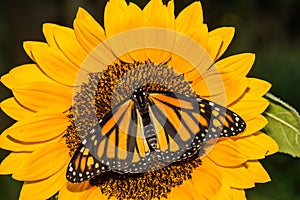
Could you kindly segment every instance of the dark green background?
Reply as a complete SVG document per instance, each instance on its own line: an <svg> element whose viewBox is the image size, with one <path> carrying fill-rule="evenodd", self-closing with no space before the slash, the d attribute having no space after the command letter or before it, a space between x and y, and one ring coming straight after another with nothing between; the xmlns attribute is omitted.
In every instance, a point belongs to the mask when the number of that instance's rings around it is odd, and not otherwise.
<svg viewBox="0 0 300 200"><path fill-rule="evenodd" d="M256 61L249 76L256 77L269 81L273 86L270 91L300 110L300 93L299 95L300 75L300 0L203 0L204 18L210 30L223 26L234 26L236 30L236 35L225 56L245 52L254 52L256 56ZM103 25L103 12L106 1L76 0L51 0L45 1L31 0L13 1L2 1L0 8L0 75L7 73L11 68L30 61L22 49L22 42L29 40L44 41L41 30L44 22L50 22L67 26L71 26L79 5L87 10ZM267 184L258 184L255 188L247 191L248 199L278 200L285 199L300 199L300 160L280 153L269 157L262 161L273 181ZM0 176L0 200L14 200L18 198L18 194L22 184L15 181L8 176ZM0 112L0 132L11 125L14 121ZM193 1L189 0L175 0L176 8L176 13ZM0 100L4 100L13 94L0 84ZM143 6L148 2L143 0L134 0L138 5ZM0 161L8 152L0 151Z"/></svg>

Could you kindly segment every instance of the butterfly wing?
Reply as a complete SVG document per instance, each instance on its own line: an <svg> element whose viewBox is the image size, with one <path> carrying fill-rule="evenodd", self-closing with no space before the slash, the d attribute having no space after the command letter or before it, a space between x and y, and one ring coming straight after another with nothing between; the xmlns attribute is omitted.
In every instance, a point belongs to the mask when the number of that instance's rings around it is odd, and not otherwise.
<svg viewBox="0 0 300 200"><path fill-rule="evenodd" d="M205 142L213 138L234 136L244 131L246 125L242 118L233 112L220 105L204 99L176 93L168 92L152 92L149 98L151 103L150 114L156 130L157 134L161 160L168 162L172 162L184 159L193 155L198 152Z"/></svg>
<svg viewBox="0 0 300 200"><path fill-rule="evenodd" d="M68 166L68 167L66 175L67 180L73 183L77 183L82 182L88 180L97 175L101 173L106 172L110 170L107 166L101 163L91 155L90 151L82 144L81 144L75 152Z"/></svg>
<svg viewBox="0 0 300 200"><path fill-rule="evenodd" d="M88 180L94 176L111 170L123 173L138 173L147 169L150 161L149 152L149 148L143 134L142 127L141 117L138 113L137 109L132 101L128 100L112 109L101 121L92 128L87 136L83 139L82 143L75 152L68 167L67 174L67 180L74 183L81 182Z"/></svg>
<svg viewBox="0 0 300 200"><path fill-rule="evenodd" d="M138 111L133 101L129 100L119 106L113 108L90 132L83 141L84 145L88 148L93 156L101 163L107 166L114 171L118 171L122 173L130 172L134 169L136 172L136 167L129 167L134 163L141 162L145 163L148 155L149 149L142 130L142 126L141 117L138 113Z"/></svg>
<svg viewBox="0 0 300 200"><path fill-rule="evenodd" d="M157 150L151 153L143 132L142 116L139 113L133 101L129 100L123 103L110 111L90 132L85 138L81 145L75 153L69 165L67 173L67 179L72 182L81 182L87 180L96 175L110 170L122 173L141 173L148 169L153 160L153 155L159 160L168 164L177 161L182 160L193 155L199 151L205 142L213 138L234 136L244 131L246 125L242 118L235 113L222 106L207 100L195 97L169 92L151 92L148 98L150 106L149 109L149 114L157 135Z"/></svg>

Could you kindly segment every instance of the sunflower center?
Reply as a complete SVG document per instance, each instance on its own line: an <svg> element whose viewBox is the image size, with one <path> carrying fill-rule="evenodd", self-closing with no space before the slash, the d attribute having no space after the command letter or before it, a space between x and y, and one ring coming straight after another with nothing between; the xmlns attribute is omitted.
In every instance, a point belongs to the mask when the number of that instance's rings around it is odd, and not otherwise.
<svg viewBox="0 0 300 200"><path fill-rule="evenodd" d="M115 107L125 100L131 97L137 87L143 91L170 92L174 92L187 95L194 95L189 83L184 79L183 75L179 75L171 68L165 65L155 65L152 63L135 63L131 64L125 63L121 63L108 66L107 69L100 73L90 73L88 82L81 85L80 91L73 97L73 105L69 117L72 123L68 128L65 137L72 156L81 143L81 139L88 135L90 130ZM111 197L113 196L119 199L125 199L129 198L136 199L148 199L166 197L173 187L180 185L186 180L191 178L192 171L201 164L201 160L196 155L180 161L174 162L169 165L157 170L153 170L142 173L120 173L113 171L102 173L89 180L91 184L99 187L103 194Z"/></svg>
<svg viewBox="0 0 300 200"><path fill-rule="evenodd" d="M191 179L191 175L193 171L193 169L197 167L201 164L201 160L195 156L182 161L176 162L159 170L153 171L148 172L143 174L123 174L112 172L104 173L90 180L91 185L98 186L102 193L110 197L115 197L118 199L144 199L146 200L156 198L167 198L168 193L171 192L171 189L182 184L186 180Z"/></svg>

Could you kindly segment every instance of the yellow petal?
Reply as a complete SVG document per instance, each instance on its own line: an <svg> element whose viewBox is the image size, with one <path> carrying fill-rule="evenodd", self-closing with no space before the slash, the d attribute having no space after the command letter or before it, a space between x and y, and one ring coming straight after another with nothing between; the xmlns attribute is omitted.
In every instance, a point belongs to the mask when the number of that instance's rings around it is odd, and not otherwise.
<svg viewBox="0 0 300 200"><path fill-rule="evenodd" d="M24 42L23 43L23 47L26 53L30 58L31 60L35 61L33 57L32 52L31 53L32 46L37 46L46 47L49 45L43 42L31 41L26 41Z"/></svg>
<svg viewBox="0 0 300 200"><path fill-rule="evenodd" d="M120 28L121 24L120 24L123 19L124 13L125 13L124 8L120 7L112 2L110 1L108 2L107 2L104 13L104 21L105 33L107 37L108 38L120 32ZM116 14L117 12L117 16Z"/></svg>
<svg viewBox="0 0 300 200"><path fill-rule="evenodd" d="M172 54L168 51L161 51L163 50L167 50L172 49L173 44L174 46L175 40L174 35L170 34L170 31L164 31L162 30L158 38L157 35L150 32L145 32L145 46L147 47L151 47L153 43L160 43L162 47L161 49L146 49L146 52L148 57L152 62L157 63L163 63L169 60L171 55ZM162 7L160 8L155 10L151 15L146 24L146 26L151 27L157 27L161 28L174 30L174 15L169 13L167 7Z"/></svg>
<svg viewBox="0 0 300 200"><path fill-rule="evenodd" d="M13 174L17 169L30 155L30 153L28 152L25 153L21 152L12 152L3 160L2 161L0 165L0 174Z"/></svg>
<svg viewBox="0 0 300 200"><path fill-rule="evenodd" d="M231 195L233 199L242 200L247 200L245 193L246 192L242 189L240 189L232 188L230 192L231 192Z"/></svg>
<svg viewBox="0 0 300 200"><path fill-rule="evenodd" d="M70 28L54 24L49 23L45 23L44 25L43 23L43 33L46 39L46 40L50 47L58 49L59 48L53 34L54 29L58 29L66 33L67 34L72 34L73 32L74 31Z"/></svg>
<svg viewBox="0 0 300 200"><path fill-rule="evenodd" d="M168 0L167 7L168 9L170 14L174 14L175 11L174 0L170 0L169 2Z"/></svg>
<svg viewBox="0 0 300 200"><path fill-rule="evenodd" d="M9 116L17 121L22 119L28 116L33 114L34 112L26 108L21 105L12 97L12 98L7 99L1 102L0 105L1 109Z"/></svg>
<svg viewBox="0 0 300 200"><path fill-rule="evenodd" d="M169 65L171 66L173 70L177 72L179 74L184 74L186 72L190 71L195 70L195 65L194 67L191 63L184 59L180 56L176 54L172 54L172 58L168 64ZM189 77L185 77L186 80L189 80Z"/></svg>
<svg viewBox="0 0 300 200"><path fill-rule="evenodd" d="M230 186L236 188L241 189L254 187L254 182L251 176L245 167L235 167L233 168L220 168L221 171L222 169L222 173L226 179Z"/></svg>
<svg viewBox="0 0 300 200"><path fill-rule="evenodd" d="M0 147L7 150L17 152L28 152L33 151L47 144L56 143L60 140L61 140L61 137L57 137L53 139L46 142L35 142L37 143L30 142L25 142L16 140L13 138L9 136L7 131L4 131L0 136Z"/></svg>
<svg viewBox="0 0 300 200"><path fill-rule="evenodd" d="M105 8L104 17L105 32L107 37L108 38L109 38L123 31L122 29L125 25L122 24L124 17L125 13L124 9L110 2L108 2ZM129 56L125 50L123 43L123 41L120 42L122 43L119 43L109 44L109 46L116 56L123 61L129 63L133 62L133 59ZM118 12L118 15L114 14ZM122 38L125 39L127 38ZM119 53L122 52L124 53Z"/></svg>
<svg viewBox="0 0 300 200"><path fill-rule="evenodd" d="M25 142L40 142L50 140L61 135L67 128L70 123L66 115L58 112L56 112L51 109L49 112L49 110L38 112L22 120L17 122L7 129L6 130L11 137L17 140Z"/></svg>
<svg viewBox="0 0 300 200"><path fill-rule="evenodd" d="M271 87L271 84L263 80L258 79L254 78L249 78L250 81L248 87L247 92L254 95L261 96L262 96L268 92Z"/></svg>
<svg viewBox="0 0 300 200"><path fill-rule="evenodd" d="M68 59L69 61L79 68L84 60L87 56L88 55L82 48L78 42L73 31L66 32L61 29L57 28L54 28L53 31L53 35L58 47L62 52Z"/></svg>
<svg viewBox="0 0 300 200"><path fill-rule="evenodd" d="M143 10L145 14L147 14L149 16L159 9L163 7L164 6L162 0L151 0L144 8Z"/></svg>
<svg viewBox="0 0 300 200"><path fill-rule="evenodd" d="M213 52L217 52L211 54L213 59L216 60L225 52L233 38L235 30L231 27L222 27L209 32L209 45L211 50L209 51ZM218 39L221 38L220 40Z"/></svg>
<svg viewBox="0 0 300 200"><path fill-rule="evenodd" d="M14 173L12 177L17 180L24 181L36 181L44 179L49 177L59 172L63 167L65 168L69 159L69 150L64 142L60 143L54 143L45 145L31 153L27 160L25 160L22 164Z"/></svg>
<svg viewBox="0 0 300 200"><path fill-rule="evenodd" d="M258 116L250 120L247 120L246 123L246 128L244 132L243 132L237 136L235 137L242 137L251 135L262 129L263 129L263 128L268 122L266 118L261 115Z"/></svg>
<svg viewBox="0 0 300 200"><path fill-rule="evenodd" d="M241 76L237 73L233 71L227 72L218 71L217 68L213 70L209 71L203 75L203 80L193 82L192 85L193 88L197 94L206 99L210 99L212 98L218 103L224 104L223 103L225 99L226 106L232 103L242 96L246 90L248 85L248 81L246 77ZM216 101L216 99L223 99L223 102Z"/></svg>
<svg viewBox="0 0 300 200"><path fill-rule="evenodd" d="M76 17L73 24L74 26L74 32L76 36L76 37L80 44L86 51L87 52L89 52L106 39L105 35L104 30L91 15L82 8L79 8Z"/></svg>
<svg viewBox="0 0 300 200"><path fill-rule="evenodd" d="M191 180L187 181L185 181L177 188L183 192L187 193L191 197L195 200L199 199L203 199L204 196L203 195L198 193L195 189L195 187L199 187L194 185L193 184Z"/></svg>
<svg viewBox="0 0 300 200"><path fill-rule="evenodd" d="M158 63L166 62L170 58L170 54L169 50L173 48L175 37L175 33L165 29L159 29L156 27L163 28L173 29L174 25L174 20L171 15L168 11L166 7L162 7L150 16L146 24L145 23L145 15L137 6L133 4L129 4L129 5L124 12L122 18L121 16L119 20L113 30L109 34L110 28L107 32L107 35L115 34L125 30L131 29L133 31L122 32L122 35L119 34L109 40L108 43L115 55L119 57L122 61L129 62L133 62L133 58L138 61L149 60L153 62ZM119 7L114 8L114 5L107 4L111 6L107 7L109 12L113 12L114 9L120 9ZM136 18L138 16L140 19L136 23L132 23L132 18ZM143 26L149 27L144 29L135 29L133 28L145 27ZM129 51L132 51L129 56L128 53ZM132 13L136 13L133 16ZM157 37L158 34L161 37ZM163 18L165 20L160 20Z"/></svg>
<svg viewBox="0 0 300 200"><path fill-rule="evenodd" d="M37 82L33 83L27 83L13 89L13 93L18 102L27 108L31 110L37 111L49 108L58 107L60 108L56 110L64 111L70 108L72 99L72 88L68 88L57 84L53 84L45 82Z"/></svg>
<svg viewBox="0 0 300 200"><path fill-rule="evenodd" d="M133 29L137 28L141 28L145 26L146 20L146 18L144 14L140 8L136 5L130 2L125 12L122 24L121 30L124 31ZM144 49L145 48L144 43L144 35L140 34L132 34L132 37L126 37L122 42L124 43L124 47L126 50L126 52L129 52L130 57L136 61L142 62L148 60L146 53ZM139 50L135 50L136 49L135 47L141 48Z"/></svg>
<svg viewBox="0 0 300 200"><path fill-rule="evenodd" d="M239 102L233 103L234 104L228 106L231 110L237 113L246 121L250 120L258 116L266 109L269 104L269 102L263 98L258 96L249 94L250 93L245 93L245 95L241 98L237 101Z"/></svg>
<svg viewBox="0 0 300 200"><path fill-rule="evenodd" d="M173 40L174 45L172 57L170 63L173 68L181 74L184 74L186 79L192 82L198 79L206 72L207 72L208 68L212 66L213 62L210 57L206 50L202 47L199 41L193 40L196 39L191 31L190 35L176 34L176 44ZM170 34L169 38L175 37ZM201 37L203 36L196 35L195 37ZM201 34L200 30L196 32ZM173 41L170 41L170 45L171 43Z"/></svg>
<svg viewBox="0 0 300 200"><path fill-rule="evenodd" d="M96 198L97 197L92 195L92 193L95 191L91 189L88 189L88 190L81 192L81 193L78 197L78 199L86 199L84 200L91 199L96 199L94 200L100 199L98 195L98 198ZM100 193L100 189L98 187L98 189ZM93 196L94 198L92 198Z"/></svg>
<svg viewBox="0 0 300 200"><path fill-rule="evenodd" d="M230 185L224 180L224 177L222 180L222 184L221 188L216 194L214 197L210 198L212 200L220 200L218 199L227 200L231 200L233 199L231 193L230 194L231 189Z"/></svg>
<svg viewBox="0 0 300 200"><path fill-rule="evenodd" d="M41 180L37 181L25 181L22 188L20 195L19 200L28 200L39 199L37 200L43 199L47 199L53 196L62 188L66 180L65 178L65 174L66 172L65 167L60 170L55 174L46 179ZM48 162L47 160L44 164L46 165Z"/></svg>
<svg viewBox="0 0 300 200"><path fill-rule="evenodd" d="M173 200L183 200L181 199L189 200L193 200L196 198L194 198L188 193L186 192L188 191L182 190L179 188L173 188L170 194L168 194L168 199ZM190 189L189 190L190 192Z"/></svg>
<svg viewBox="0 0 300 200"><path fill-rule="evenodd" d="M20 84L19 83L14 77L13 78L10 74L6 74L2 76L1 75L1 80L0 80L3 84L4 85L8 88L12 88Z"/></svg>
<svg viewBox="0 0 300 200"><path fill-rule="evenodd" d="M76 81L74 85L79 85L83 82L87 83L89 76L89 72L97 73L101 72L106 69L108 65L110 65L115 62L118 57L110 50L111 46L111 43L116 43L117 46L121 46L120 45L119 41L122 41L118 38L116 40L114 36L111 40L108 40L104 42L106 43L102 43L95 48L92 52L90 52L89 56L86 58L77 74Z"/></svg>
<svg viewBox="0 0 300 200"><path fill-rule="evenodd" d="M207 155L212 161L221 166L228 167L238 166L239 165L246 162L248 159L248 157L244 155L242 149L240 149L238 145L236 145L234 141L230 139L227 139L222 141L218 141L212 149Z"/></svg>
<svg viewBox="0 0 300 200"><path fill-rule="evenodd" d="M87 181L82 183L76 184L72 184L68 182L65 184L59 192L59 194L58 199L63 200L71 200L69 199L76 200L81 200L80 196L90 188L90 184L89 181Z"/></svg>
<svg viewBox="0 0 300 200"><path fill-rule="evenodd" d="M145 36L146 35L142 34L143 30L134 30L131 35L128 31L130 30L138 28L141 28L145 26L146 20L145 16L141 9L136 5L131 3L125 8L124 15L120 22L118 30L120 32L122 32L125 34L118 37L114 37L108 41L110 47L116 56L120 59L125 62L133 62L133 59L140 62L148 60L148 59L144 50L145 47L144 42ZM144 32L148 32L145 29ZM123 31L127 31L128 32L123 32Z"/></svg>
<svg viewBox="0 0 300 200"><path fill-rule="evenodd" d="M218 68L222 71L223 70L230 71L234 71L241 75L242 76L246 76L250 70L253 64L255 59L255 55L250 53L242 53L244 54L240 54L228 57L217 62L216 64Z"/></svg>
<svg viewBox="0 0 300 200"><path fill-rule="evenodd" d="M258 132L258 133L254 135L256 136L258 141L262 141L263 144L268 150L266 154L266 155L270 155L275 153L279 151L279 149L278 145L272 138L265 134L261 132Z"/></svg>
<svg viewBox="0 0 300 200"><path fill-rule="evenodd" d="M220 51L222 44L222 37L220 36L215 36L213 37L209 37L208 40L208 45L207 50L209 54L213 60L218 60L215 58L217 58L220 52Z"/></svg>
<svg viewBox="0 0 300 200"><path fill-rule="evenodd" d="M190 37L197 42L198 42L199 45L204 48L206 52L207 50L208 32L208 28L206 24L200 24L200 25L193 27L192 27L184 33L186 35Z"/></svg>
<svg viewBox="0 0 300 200"><path fill-rule="evenodd" d="M131 29L144 27L146 22L146 18L143 12L137 5L133 3L128 3L130 4L126 7L124 15L122 22L120 26L120 32L123 31L129 30Z"/></svg>
<svg viewBox="0 0 300 200"><path fill-rule="evenodd" d="M222 178L220 174L215 168L213 163L208 159L203 159L203 163L200 167L193 171L192 178L192 182L197 193L203 195L205 198L202 199L210 199L214 197L220 190L222 186Z"/></svg>
<svg viewBox="0 0 300 200"><path fill-rule="evenodd" d="M229 105L238 99L244 94L247 89L247 88L249 81L246 77L241 75L238 72L234 71L230 71L224 70L219 69L223 80L224 86L226 93L226 104Z"/></svg>
<svg viewBox="0 0 300 200"><path fill-rule="evenodd" d="M1 77L1 82L7 87L11 89L25 83L36 82L47 82L54 83L54 81L49 78L40 70L36 64L25 64L14 68L7 74Z"/></svg>
<svg viewBox="0 0 300 200"><path fill-rule="evenodd" d="M74 31L77 39L80 44L85 51L88 52L92 51L94 48L102 42L102 40L100 40L90 32L89 33L89 29L84 26L88 26L82 22L75 19L74 24ZM103 39L104 41L104 38Z"/></svg>
<svg viewBox="0 0 300 200"><path fill-rule="evenodd" d="M201 3L198 1L191 4L183 10L181 11L177 17L175 22L176 24L176 30L185 34L187 32L191 29L200 25L203 24L203 16Z"/></svg>
<svg viewBox="0 0 300 200"><path fill-rule="evenodd" d="M126 1L124 0L110 0L109 2L122 9L126 9L127 5Z"/></svg>
<svg viewBox="0 0 300 200"><path fill-rule="evenodd" d="M259 139L259 138L253 135L250 135L252 136L240 138L235 140L235 142L239 147L243 153L248 156L251 160L261 159L265 158L266 154L268 150L264 145L264 141L260 140Z"/></svg>
<svg viewBox="0 0 300 200"><path fill-rule="evenodd" d="M77 75L78 68L66 58L64 54L58 50L48 47L42 47L34 46L32 49L32 53L34 58L38 65L44 73L48 75L53 80L65 85L72 86L74 85L74 82Z"/></svg>
<svg viewBox="0 0 300 200"><path fill-rule="evenodd" d="M87 197L86 198L82 198L82 199L91 200L97 200L95 199L100 200L105 199L105 196L103 195L98 187L93 187L88 190L90 191Z"/></svg>
<svg viewBox="0 0 300 200"><path fill-rule="evenodd" d="M268 174L261 164L257 161L248 161L246 164L247 171L251 174L251 176L255 182L259 183L263 183L267 182L271 180Z"/></svg>

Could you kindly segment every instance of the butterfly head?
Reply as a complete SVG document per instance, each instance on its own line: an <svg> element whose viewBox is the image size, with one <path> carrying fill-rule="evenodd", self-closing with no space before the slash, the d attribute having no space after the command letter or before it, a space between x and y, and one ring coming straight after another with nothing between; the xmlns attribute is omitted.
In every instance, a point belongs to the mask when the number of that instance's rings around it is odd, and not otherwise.
<svg viewBox="0 0 300 200"><path fill-rule="evenodd" d="M142 108L147 106L147 97L149 96L148 92L142 89L142 88L139 88L135 89L132 95L131 99L138 105Z"/></svg>

